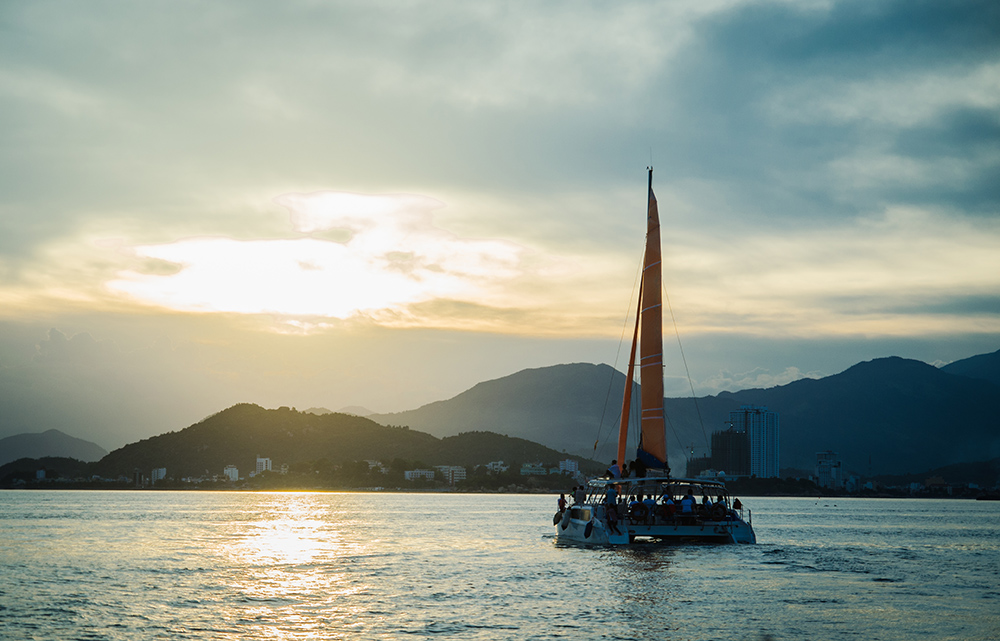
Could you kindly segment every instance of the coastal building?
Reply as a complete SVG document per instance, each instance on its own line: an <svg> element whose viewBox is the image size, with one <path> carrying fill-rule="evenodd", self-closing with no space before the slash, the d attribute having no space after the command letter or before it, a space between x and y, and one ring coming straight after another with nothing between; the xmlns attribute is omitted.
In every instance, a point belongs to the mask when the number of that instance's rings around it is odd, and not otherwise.
<svg viewBox="0 0 1000 641"><path fill-rule="evenodd" d="M226 478L230 481L234 482L239 480L239 473L237 467L233 465L227 465L224 469L223 473Z"/></svg>
<svg viewBox="0 0 1000 641"><path fill-rule="evenodd" d="M565 474L574 474L579 471L579 463L571 459L566 459L559 462L559 472Z"/></svg>
<svg viewBox="0 0 1000 641"><path fill-rule="evenodd" d="M722 474L730 478L751 476L750 438L744 430L731 427L727 430L716 432L711 435L711 452L709 456L689 459L687 466L686 475L690 477L718 476Z"/></svg>
<svg viewBox="0 0 1000 641"><path fill-rule="evenodd" d="M498 474L507 472L509 470L509 466L507 465L502 461L496 461L486 464L486 468L490 474Z"/></svg>
<svg viewBox="0 0 1000 641"><path fill-rule="evenodd" d="M830 451L816 452L815 478L817 486L833 489L843 489L845 484L844 479L841 460L840 462L837 452Z"/></svg>
<svg viewBox="0 0 1000 641"><path fill-rule="evenodd" d="M166 468L154 468L151 472L150 478L151 482L155 484L158 481L162 480L166 478Z"/></svg>
<svg viewBox="0 0 1000 641"><path fill-rule="evenodd" d="M712 434L711 440L713 467L731 476L749 476L751 472L751 463L750 440L746 432L732 428Z"/></svg>
<svg viewBox="0 0 1000 641"><path fill-rule="evenodd" d="M466 468L458 466L436 466L436 470L440 472L449 485L454 486L457 481L461 481L467 478Z"/></svg>
<svg viewBox="0 0 1000 641"><path fill-rule="evenodd" d="M523 476L529 476L533 475L544 476L548 476L548 470L540 463L525 463L521 465L520 474Z"/></svg>
<svg viewBox="0 0 1000 641"><path fill-rule="evenodd" d="M256 468L255 473L259 474L265 471L271 471L272 467L272 462L270 458L263 458L258 455L256 459Z"/></svg>
<svg viewBox="0 0 1000 641"><path fill-rule="evenodd" d="M748 441L750 465L749 474L763 478L779 477L779 421L777 412L768 411L766 406L743 405L738 411L730 412L730 422L735 432L745 432Z"/></svg>
<svg viewBox="0 0 1000 641"><path fill-rule="evenodd" d="M404 471L404 478L407 480L418 480L420 479L433 480L435 476L434 470L415 469L413 470Z"/></svg>

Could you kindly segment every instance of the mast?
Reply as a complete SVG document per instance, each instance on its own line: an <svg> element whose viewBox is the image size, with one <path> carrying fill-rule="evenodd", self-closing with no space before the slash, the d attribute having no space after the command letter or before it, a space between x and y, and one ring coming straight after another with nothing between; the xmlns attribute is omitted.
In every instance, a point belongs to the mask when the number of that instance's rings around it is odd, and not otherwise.
<svg viewBox="0 0 1000 641"><path fill-rule="evenodd" d="M641 431L638 458L651 468L667 469L664 408L662 329L662 276L660 230L657 202L652 189L652 166L649 170L646 244L641 289L640 337Z"/></svg>
<svg viewBox="0 0 1000 641"><path fill-rule="evenodd" d="M621 464L625 462L629 418L631 414L631 402L635 365L636 352L638 339L642 306L642 283L640 279L640 289L637 303L636 320L630 353L629 363L626 378L626 386L624 391L618 442L617 461Z"/></svg>

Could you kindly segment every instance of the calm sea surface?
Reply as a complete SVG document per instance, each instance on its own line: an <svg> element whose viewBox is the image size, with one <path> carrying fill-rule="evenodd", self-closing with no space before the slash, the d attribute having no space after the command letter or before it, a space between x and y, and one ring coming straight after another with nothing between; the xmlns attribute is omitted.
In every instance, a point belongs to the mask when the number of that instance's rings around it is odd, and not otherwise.
<svg viewBox="0 0 1000 641"><path fill-rule="evenodd" d="M540 639L962 639L1000 639L1000 502L905 500L747 498L759 542L757 546L675 546L617 550L556 547L552 540L555 497L534 495L0 491L0 639L356 639L381 638Z"/></svg>

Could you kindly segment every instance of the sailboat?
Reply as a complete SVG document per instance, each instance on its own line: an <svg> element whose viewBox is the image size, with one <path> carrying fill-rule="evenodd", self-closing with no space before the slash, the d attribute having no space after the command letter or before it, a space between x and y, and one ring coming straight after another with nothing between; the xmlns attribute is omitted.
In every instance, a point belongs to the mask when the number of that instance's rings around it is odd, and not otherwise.
<svg viewBox="0 0 1000 641"><path fill-rule="evenodd" d="M628 545L638 541L675 542L756 543L752 522L752 513L731 497L722 482L709 479L672 477L667 462L663 375L662 325L662 281L660 231L657 203L652 188L652 168L649 169L646 243L637 312L622 407L618 438L617 458L604 477L589 480L585 494L575 504L557 513L553 519L557 542L596 545ZM626 445L637 348L640 384L640 435L636 457L632 464L633 476L621 479L618 463L626 462Z"/></svg>

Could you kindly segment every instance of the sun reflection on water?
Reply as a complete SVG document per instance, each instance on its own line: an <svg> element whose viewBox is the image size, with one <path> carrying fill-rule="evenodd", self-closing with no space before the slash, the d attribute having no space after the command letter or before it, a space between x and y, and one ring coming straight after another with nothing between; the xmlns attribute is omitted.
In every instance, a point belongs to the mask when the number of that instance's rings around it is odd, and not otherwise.
<svg viewBox="0 0 1000 641"><path fill-rule="evenodd" d="M337 501L329 501L329 495L306 493L272 493L258 495L253 505L247 506L246 518L235 526L222 551L234 570L232 588L242 594L242 602L226 614L231 623L239 626L254 625L262 638L294 639L315 635L321 627L333 625L342 630L354 624L347 598L368 589L367 581L351 572L352 559L368 554L371 543L356 535L357 516L337 508Z"/></svg>

